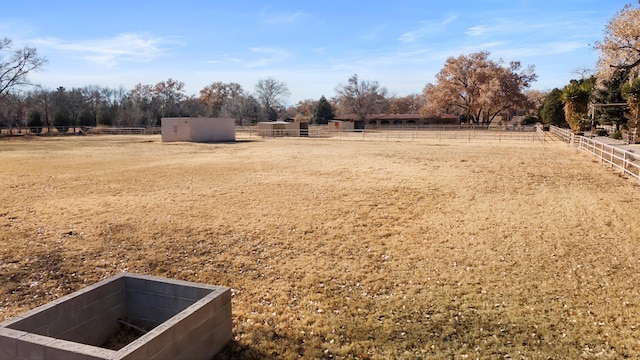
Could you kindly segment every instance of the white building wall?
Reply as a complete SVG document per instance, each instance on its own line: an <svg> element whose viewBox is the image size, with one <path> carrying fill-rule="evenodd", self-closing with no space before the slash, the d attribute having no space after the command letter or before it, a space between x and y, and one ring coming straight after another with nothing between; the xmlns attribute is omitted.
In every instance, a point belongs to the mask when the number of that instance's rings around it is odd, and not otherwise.
<svg viewBox="0 0 640 360"><path fill-rule="evenodd" d="M162 139L164 142L177 141L209 142L218 142L235 141L235 121L231 118L162 118Z"/></svg>
<svg viewBox="0 0 640 360"><path fill-rule="evenodd" d="M235 141L235 120L232 118L191 118L191 141L200 142L218 142Z"/></svg>
<svg viewBox="0 0 640 360"><path fill-rule="evenodd" d="M191 118L162 118L161 123L162 124L161 129L162 140L165 142L186 141L191 141L191 127L190 122Z"/></svg>

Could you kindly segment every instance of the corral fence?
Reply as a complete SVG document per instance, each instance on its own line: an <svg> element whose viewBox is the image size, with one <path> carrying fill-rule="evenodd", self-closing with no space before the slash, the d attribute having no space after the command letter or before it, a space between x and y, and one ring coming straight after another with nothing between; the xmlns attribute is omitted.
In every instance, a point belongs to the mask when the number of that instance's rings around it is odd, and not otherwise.
<svg viewBox="0 0 640 360"><path fill-rule="evenodd" d="M24 127L20 128L16 127L12 127L0 128L0 136L23 136L28 135L32 136L49 135L67 135L90 134L128 135L144 135L161 134L161 127L105 127L101 126L97 127L78 126L74 127L62 127L58 126L49 128L45 127Z"/></svg>
<svg viewBox="0 0 640 360"><path fill-rule="evenodd" d="M640 182L640 157L632 151L621 148L618 146L607 144L585 136L575 134L569 130L559 128L555 126L551 126L550 131L561 140L581 150L589 153L596 157L603 163L619 171L623 174Z"/></svg>
<svg viewBox="0 0 640 360"><path fill-rule="evenodd" d="M253 127L240 127L236 129L237 134L249 137L310 137L331 139L335 140L388 141L460 141L464 142L483 141L506 142L510 141L525 142L545 142L545 134L540 127L532 126L506 127L497 127L450 126L452 125L438 126L433 125L420 127L386 127L359 129L333 129L326 126L311 126L307 129L288 129L284 130L276 129L270 131Z"/></svg>

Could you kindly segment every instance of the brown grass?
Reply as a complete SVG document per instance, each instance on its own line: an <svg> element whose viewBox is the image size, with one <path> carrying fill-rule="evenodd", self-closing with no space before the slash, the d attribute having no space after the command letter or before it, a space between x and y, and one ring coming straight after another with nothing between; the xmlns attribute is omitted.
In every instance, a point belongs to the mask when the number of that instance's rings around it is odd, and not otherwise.
<svg viewBox="0 0 640 360"><path fill-rule="evenodd" d="M278 139L221 144L161 143L158 137L95 137L0 140L0 320L6 319L116 273L128 271L233 287L234 340L219 358L479 358L606 358L637 357L640 353L639 240L640 188L564 144L489 143L365 142L310 139Z"/></svg>

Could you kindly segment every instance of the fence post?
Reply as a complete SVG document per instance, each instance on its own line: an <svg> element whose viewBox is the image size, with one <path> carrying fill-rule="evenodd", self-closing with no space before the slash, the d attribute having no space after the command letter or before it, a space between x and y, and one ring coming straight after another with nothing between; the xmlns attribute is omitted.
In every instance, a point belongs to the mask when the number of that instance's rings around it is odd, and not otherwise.
<svg viewBox="0 0 640 360"><path fill-rule="evenodd" d="M609 159L610 167L614 168L614 158L615 154L614 151L614 147L612 146L608 146L609 148Z"/></svg>

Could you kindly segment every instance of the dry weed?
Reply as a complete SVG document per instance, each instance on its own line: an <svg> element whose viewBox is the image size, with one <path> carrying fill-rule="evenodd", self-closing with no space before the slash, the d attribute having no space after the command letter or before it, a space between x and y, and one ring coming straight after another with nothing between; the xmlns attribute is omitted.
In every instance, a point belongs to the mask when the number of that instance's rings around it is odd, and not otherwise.
<svg viewBox="0 0 640 360"><path fill-rule="evenodd" d="M503 358L550 358L636 357L639 352L640 307L638 301L640 228L634 215L640 212L640 189L566 145L558 144L386 142L343 142L315 139L275 139L224 144L162 144L158 137L94 137L18 139L0 140L0 319L9 318L123 270L233 287L234 340L219 358Z"/></svg>

